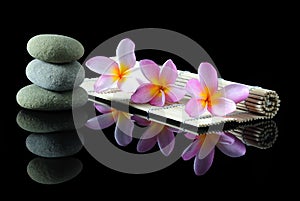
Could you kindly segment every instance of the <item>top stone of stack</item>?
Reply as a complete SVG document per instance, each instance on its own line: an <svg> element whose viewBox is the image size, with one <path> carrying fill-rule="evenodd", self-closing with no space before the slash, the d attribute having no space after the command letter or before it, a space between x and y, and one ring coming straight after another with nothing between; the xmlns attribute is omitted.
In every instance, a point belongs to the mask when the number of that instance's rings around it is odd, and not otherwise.
<svg viewBox="0 0 300 201"><path fill-rule="evenodd" d="M84 52L84 48L80 42L72 38L65 36L61 35L47 34L41 34L43 35L38 35L30 39L27 44L27 50L30 55L35 58L46 62L53 63L67 63L72 62L79 59L83 56Z"/></svg>

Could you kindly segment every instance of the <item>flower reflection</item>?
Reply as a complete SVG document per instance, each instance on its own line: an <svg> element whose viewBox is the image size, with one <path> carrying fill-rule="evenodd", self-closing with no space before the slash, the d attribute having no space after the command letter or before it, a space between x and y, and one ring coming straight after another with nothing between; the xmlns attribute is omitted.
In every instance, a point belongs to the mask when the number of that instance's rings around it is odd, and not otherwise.
<svg viewBox="0 0 300 201"><path fill-rule="evenodd" d="M175 145L175 141L174 132L178 132L178 129L177 129L161 124L155 122L147 121L137 116L133 116L133 118L136 122L138 124L144 126L148 126L147 130L144 132L138 143L137 147L137 151L142 153L150 150L155 146L156 142L157 142L160 149L163 155L168 156L172 153L173 150Z"/></svg>
<svg viewBox="0 0 300 201"><path fill-rule="evenodd" d="M133 116L128 113L120 111L106 105L94 104L94 107L102 114L88 120L85 125L89 128L95 130L101 130L109 127L116 123L114 134L115 139L117 143L121 146L126 146L133 141L132 140L134 126L134 122L141 126L146 126L147 128L140 139L137 146L137 152L145 152L151 150L155 145L158 141L158 145L162 153L166 156L170 155L173 150L175 145L175 140L174 133L179 130L168 126L147 120L137 116Z"/></svg>
<svg viewBox="0 0 300 201"><path fill-rule="evenodd" d="M194 171L196 175L204 175L208 171L212 164L214 158L215 148L216 145L221 152L222 152L226 155L232 157L239 157L244 155L246 151L245 145L238 139L234 136L228 133L222 132L215 132L215 133L196 135L188 133L185 134L186 137L195 140L182 152L182 157L185 161L195 157L194 162Z"/></svg>
<svg viewBox="0 0 300 201"><path fill-rule="evenodd" d="M181 155L184 161L194 158L194 171L196 175L204 175L209 170L213 163L216 147L224 154L230 157L240 157L246 154L246 145L254 146L260 148L266 148L271 146L275 141L278 131L277 127L274 121L258 121L254 123L248 123L237 125L232 125L232 127L226 127L226 130L215 131L210 133L199 134L185 133L184 135L189 139L193 140L190 145L185 148ZM175 147L175 134L182 135L177 128L161 123L147 120L145 117L130 114L110 107L110 106L95 104L95 108L102 114L87 121L86 126L95 130L100 130L111 126L116 123L114 134L117 143L122 146L125 146L132 142L133 137L142 136L138 139L137 146L137 152L142 153L149 151L157 144L161 153L165 156L170 156ZM135 130L136 134L132 134ZM135 124L140 127L135 127Z"/></svg>
<svg viewBox="0 0 300 201"><path fill-rule="evenodd" d="M85 125L89 128L95 130L101 130L109 127L115 123L116 123L115 131L114 132L114 136L117 143L121 146L127 146L132 140L132 134L134 126L134 123L132 119L131 121L131 115L128 113L120 111L105 105L94 104L95 107L102 115L97 116L93 118L89 119Z"/></svg>

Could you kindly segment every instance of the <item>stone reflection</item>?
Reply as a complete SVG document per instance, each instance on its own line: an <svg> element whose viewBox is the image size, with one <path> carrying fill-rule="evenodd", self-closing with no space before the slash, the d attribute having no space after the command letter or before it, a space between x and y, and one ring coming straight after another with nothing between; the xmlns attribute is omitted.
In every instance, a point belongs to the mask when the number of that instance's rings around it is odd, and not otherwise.
<svg viewBox="0 0 300 201"><path fill-rule="evenodd" d="M41 184L57 184L65 182L77 176L82 171L82 164L79 159L71 157L80 151L83 146L75 129L82 127L87 122L88 117L83 108L77 108L77 113L80 112L81 116L77 120L76 128L75 126L72 111L58 111L54 112L50 111L37 111L24 109L19 112L16 118L17 124L24 130L29 132L25 142L27 149L36 156L39 156L30 161L27 166L27 171L29 176L32 180Z"/></svg>
<svg viewBox="0 0 300 201"><path fill-rule="evenodd" d="M51 158L71 156L79 152L82 148L82 144L76 132L74 131L69 132L63 131L65 132L46 133L40 134L42 133L33 133L28 136L26 140L26 146L29 151L38 156Z"/></svg>
<svg viewBox="0 0 300 201"><path fill-rule="evenodd" d="M83 165L79 159L71 157L65 158L57 158L53 159L37 157L32 160L29 163L27 167L27 172L29 176L32 180L41 184L59 184L70 180L76 177L82 170Z"/></svg>
<svg viewBox="0 0 300 201"><path fill-rule="evenodd" d="M79 111L81 115L79 117L76 123L76 128L73 119L73 115L71 110L66 111L46 112L42 111L26 110L27 109L20 110L16 118L16 121L19 126L20 127L24 130L31 132L38 133L47 133L59 131L74 130L77 128L84 126L84 125L88 118L87 114L85 113L83 108L79 108L75 109L78 114Z"/></svg>

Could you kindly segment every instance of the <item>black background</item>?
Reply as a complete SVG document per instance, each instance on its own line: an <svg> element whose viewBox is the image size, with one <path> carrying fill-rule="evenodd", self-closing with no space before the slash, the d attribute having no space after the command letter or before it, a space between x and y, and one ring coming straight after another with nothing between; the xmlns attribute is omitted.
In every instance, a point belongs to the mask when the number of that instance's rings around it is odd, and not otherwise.
<svg viewBox="0 0 300 201"><path fill-rule="evenodd" d="M52 10L49 18L49 13L35 10L27 13L16 22L10 25L10 34L13 38L13 43L10 47L14 57L10 64L15 78L16 88L12 97L17 109L12 120L15 122L15 118L20 109L15 100L15 96L18 90L24 86L30 84L25 75L25 67L32 59L26 50L26 44L29 39L37 34L52 33L70 36L80 41L85 48L85 55L81 58L80 63L100 43L117 34L137 28L164 28L179 32L193 39L203 47L215 62L221 75L225 79L274 90L278 92L282 102L279 112L275 119L279 129L279 136L272 148L265 150L248 147L246 155L240 158L230 158L217 151L211 168L206 175L200 177L194 176L192 160L186 162L181 159L166 169L154 173L143 175L131 175L117 172L106 167L96 161L84 149L74 156L83 162L83 170L77 177L65 183L51 186L38 184L30 179L26 172L26 167L29 161L35 157L25 148L25 140L28 134L15 124L15 132L5 136L2 144L4 148L5 166L10 173L3 176L9 185L18 186L22 189L53 193L64 192L74 192L78 189L85 193L90 192L93 187L98 187L101 192L105 189L122 189L126 187L134 191L138 188L148 192L164 191L164 186L174 186L173 194L185 192L195 193L200 187L214 189L229 188L233 191L240 188L244 190L245 194L255 197L256 193L265 191L265 187L278 188L287 181L295 178L297 174L292 171L294 164L292 155L295 148L289 145L292 136L297 135L289 122L288 112L294 110L289 99L291 88L285 86L295 81L288 77L292 74L291 55L286 56L289 50L286 45L290 43L290 37L285 35L287 32L292 34L292 16L282 15L280 5L274 8L257 6L246 8L226 10L221 13L211 7L206 8L210 12L202 12L203 8L184 14L180 11L170 9L148 12L142 5L142 9L137 12L133 10L133 15L127 16L130 10L118 11L112 9L104 13L105 8L93 9L85 14L77 12L67 14L58 9ZM150 182L154 182L153 186L143 188ZM111 15L115 15L118 20L110 19ZM38 22L37 18L43 18L42 22ZM143 20L146 14L142 12L147 12L147 19ZM137 18L142 21L137 22ZM278 182L282 179L286 180Z"/></svg>

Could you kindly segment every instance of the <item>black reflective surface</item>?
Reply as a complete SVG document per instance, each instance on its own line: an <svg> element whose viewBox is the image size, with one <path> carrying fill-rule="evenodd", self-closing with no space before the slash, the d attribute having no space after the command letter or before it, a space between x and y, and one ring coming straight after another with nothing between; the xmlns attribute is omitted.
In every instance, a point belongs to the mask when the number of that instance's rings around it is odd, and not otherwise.
<svg viewBox="0 0 300 201"><path fill-rule="evenodd" d="M209 32L196 31L193 27L186 25L179 26L177 22L159 23L148 23L142 26L161 27L174 30L184 34L198 42L210 55L214 60L223 78L234 81L260 86L277 91L282 101L279 112L273 120L277 126L278 132L263 131L271 135L254 136L247 134L248 130L242 128L231 134L235 135L246 144L246 152L244 156L236 158L229 157L216 149L212 166L203 176L196 176L193 170L193 160L184 161L180 159L170 166L160 171L148 174L136 175L121 173L110 169L96 161L83 147L80 151L68 157L81 161L82 169L71 178L59 184L49 185L39 184L28 175L27 170L28 164L38 156L27 150L26 139L32 132L38 132L37 130L25 131L16 123L16 117L22 109L15 103L16 111L13 115L12 121L15 125L15 131L3 136L2 145L7 173L4 177L7 184L20 185L22 189L39 190L43 192L56 192L65 193L65 191L74 193L74 188L80 192L87 192L91 189L101 185L113 188L117 185L109 185L110 181L132 187L126 182L130 180L137 183L136 187L141 188L153 180L159 185L165 186L166 182L176 190L180 186L189 184L204 188L210 188L212 184L218 184L230 188L231 192L240 187L248 197L256 198L260 192L270 197L270 193L265 193L266 186L276 189L281 188L282 184L289 184L288 180L297 176L294 164L297 152L297 146L292 145L297 141L297 131L296 126L290 123L293 118L288 114L294 110L295 105L289 104L290 88L285 86L292 80L287 79L287 72L280 67L287 60L278 49L278 43L273 40L271 36L280 38L278 21L262 22L265 20L257 19L253 22L246 19L245 23L230 23L231 19L223 23L212 24L203 22L202 27L208 27ZM65 25L65 28L60 29L55 26L48 26L20 28L14 33L18 56L15 60L16 72L16 89L12 102L15 101L15 95L19 89L30 83L25 76L25 67L32 58L26 53L26 44L29 38L40 33L57 33L72 36L83 43L87 54L103 41L115 34L132 29L142 27L128 22L128 26L113 27L107 31L100 30L88 31L82 29L78 30L78 26ZM136 153L136 147L139 140L134 140L125 147L118 145L114 137L114 127L105 129L105 135L116 147ZM162 55L154 51L151 57L160 63L170 58L170 54ZM173 57L180 69L194 70L188 66L179 58ZM142 52L137 52L137 58L141 59L149 55ZM107 22L106 27L112 27L111 22ZM274 195L281 192L274 190ZM160 151L156 144L154 149ZM195 186L191 192L197 191ZM273 129L273 123L269 123ZM278 182L281 178L284 182Z"/></svg>
<svg viewBox="0 0 300 201"><path fill-rule="evenodd" d="M198 136L179 129L171 125L167 125L162 122L156 122L148 120L147 117L139 116L120 111L105 104L96 104L89 102L90 107L95 107L97 115L89 119L85 125L92 132L88 134L87 130L78 133L84 141L87 149L99 162L104 161L98 156L101 149L90 148L94 145L90 142L99 141L98 147L102 147L102 139L90 138L91 135L104 135L109 138L112 142L127 152L136 154L141 153L161 152L162 156L175 158L171 164L180 159L187 160L194 159L194 171L196 175L205 175L211 167L214 161L215 149L217 149L227 156L234 158L243 157L246 152L246 147L250 146L261 149L267 149L272 147L276 140L278 135L278 129L274 120L259 120L251 122L239 124L233 124L230 126L223 127L223 130L216 130L214 129L209 131L209 127L202 130L208 130L208 133L203 133ZM154 164L148 163L149 170L144 170L137 169L140 165L140 159L132 160L128 158L134 165L136 169L132 171L121 167L127 165L121 162L113 165L115 163L105 164L107 167L121 172L138 174L151 172L155 172L162 169L153 166L153 170L149 167ZM111 154L111 161L114 161L118 156L114 155L110 149L104 148L108 156ZM161 158L157 156L154 162L158 164L163 162L166 158ZM103 132L105 129L114 130L114 135L110 132ZM191 142L182 141L183 135ZM176 153L172 153L174 149ZM120 162L123 159L119 158Z"/></svg>
<svg viewBox="0 0 300 201"><path fill-rule="evenodd" d="M98 170L104 175L131 175L122 170L100 162L86 151L81 144L88 145L89 135L101 135L108 139L112 145L123 151L134 154L145 154L158 152L160 156L155 159L158 164L169 157L176 158L164 168L159 168L155 170L150 170L151 173L135 172L144 175L170 175L193 177L211 175L221 175L226 176L235 175L243 170L247 170L249 175L256 171L255 167L266 177L270 176L268 171L264 170L265 165L270 166L268 154L272 153L278 137L279 130L275 120L261 120L234 125L223 130L206 133L197 136L164 124L150 121L146 118L119 111L104 104L100 105L89 102L80 110L94 108L96 116L84 118L84 123L76 130L74 124L66 126L74 118L67 114L73 111L64 112L64 121L54 120L53 116L62 115L51 112L40 112L21 109L16 119L21 134L20 139L24 139L22 145L25 159L22 171L26 171L27 175L24 179L24 183L51 184L72 183L81 182L75 178L91 180L94 174L99 174ZM81 176L81 172L85 167L84 161L88 161L87 172ZM176 141L178 136L186 138L184 146L181 140ZM109 155L109 150L104 150L99 147L98 151L105 152ZM246 166L250 163L251 169ZM251 163L254 158L256 162ZM173 149L176 153L174 157ZM228 171L225 175L224 170Z"/></svg>

